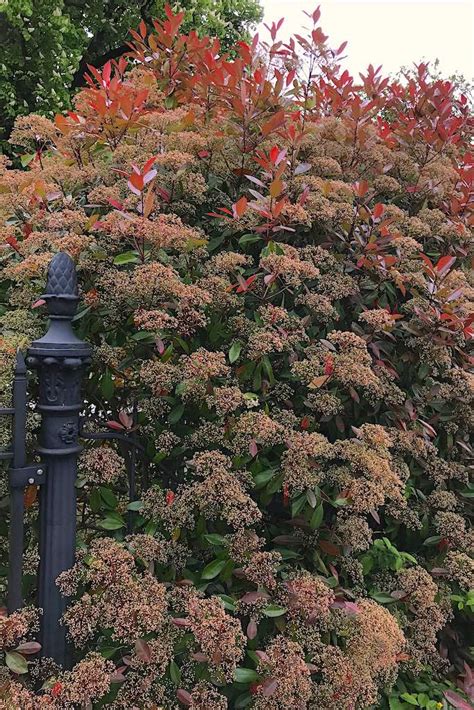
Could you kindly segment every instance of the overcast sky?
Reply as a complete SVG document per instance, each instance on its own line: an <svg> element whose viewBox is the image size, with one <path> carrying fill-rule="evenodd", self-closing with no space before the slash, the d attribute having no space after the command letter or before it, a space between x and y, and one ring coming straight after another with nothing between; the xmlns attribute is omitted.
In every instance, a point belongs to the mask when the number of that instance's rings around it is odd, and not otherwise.
<svg viewBox="0 0 474 710"><path fill-rule="evenodd" d="M382 63L386 73L395 72L403 65L409 65L422 59L439 59L441 68L446 75L458 70L467 78L474 77L474 0L362 0L299 0L262 0L266 23L285 17L285 22L280 33L283 39L294 32L300 33L308 21L302 11L313 11L317 5L321 5L321 16L320 25L329 38L329 45L337 48L343 41L348 40L346 66L353 73L363 70L371 63L377 66ZM267 38L266 32L262 26L259 31L263 38Z"/></svg>

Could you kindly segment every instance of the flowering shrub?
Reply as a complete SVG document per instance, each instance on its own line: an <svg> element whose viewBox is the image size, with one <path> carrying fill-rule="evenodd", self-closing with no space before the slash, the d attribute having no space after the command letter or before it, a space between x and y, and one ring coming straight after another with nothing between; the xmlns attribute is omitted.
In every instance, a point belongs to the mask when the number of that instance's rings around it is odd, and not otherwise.
<svg viewBox="0 0 474 710"><path fill-rule="evenodd" d="M133 431L146 451L131 504L128 497L126 452L96 441L83 452L79 468L79 548L76 565L57 580L64 594L73 598L64 620L77 652L77 665L68 672L22 655L30 611L0 622L0 642L7 661L0 678L0 707L227 708L346 710L370 708L468 708L473 686L468 664L467 616L472 610L473 538L468 526L468 505L474 491L467 478L474 380L468 372L474 288L469 270L473 173L467 101L451 83L431 79L425 64L403 84L389 80L371 66L358 82L337 64L345 46L330 50L315 10L309 35L281 43L273 24L269 44L240 42L231 56L221 55L217 40L179 33L182 16L167 10L167 20L131 33L130 59L92 69L72 111L52 122L36 115L18 119L11 141L25 153L26 171L11 170L4 160L0 180L3 295L2 379L5 403L15 347L24 346L44 328L40 297L49 260L58 249L68 251L77 262L83 301L75 324L96 351L85 397L99 422L121 432ZM31 588L36 558L33 524L27 554L26 580ZM27 491L29 517L36 516L35 492Z"/></svg>

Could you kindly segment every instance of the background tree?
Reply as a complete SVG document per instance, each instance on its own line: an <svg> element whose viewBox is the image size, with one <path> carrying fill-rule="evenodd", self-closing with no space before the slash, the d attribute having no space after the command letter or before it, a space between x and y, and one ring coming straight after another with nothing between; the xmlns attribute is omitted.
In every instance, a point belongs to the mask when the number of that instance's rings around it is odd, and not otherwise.
<svg viewBox="0 0 474 710"><path fill-rule="evenodd" d="M7 137L16 116L34 112L49 115L68 107L71 92L82 84L87 64L99 66L109 59L118 57L127 50L128 30L143 20L150 24L151 18L163 16L163 0L11 0L7 3L0 1L0 139ZM260 19L262 13L258 0L184 0L180 4L186 13L183 27L186 32L192 27L198 31L202 28L220 38L223 47L228 48L244 36L251 26Z"/></svg>

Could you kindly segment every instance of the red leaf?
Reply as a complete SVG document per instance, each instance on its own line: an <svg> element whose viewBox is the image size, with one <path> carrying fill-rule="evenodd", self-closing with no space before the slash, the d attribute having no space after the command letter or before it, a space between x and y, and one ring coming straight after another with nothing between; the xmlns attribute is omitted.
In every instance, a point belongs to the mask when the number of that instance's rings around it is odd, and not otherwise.
<svg viewBox="0 0 474 710"><path fill-rule="evenodd" d="M366 180L357 181L354 185L355 192L358 197L363 197L368 191L369 186L367 181Z"/></svg>
<svg viewBox="0 0 474 710"><path fill-rule="evenodd" d="M261 689L262 695L266 697L270 697L274 693L277 688L278 684L277 678L268 678L260 685Z"/></svg>
<svg viewBox="0 0 474 710"><path fill-rule="evenodd" d="M121 211L125 210L124 209L123 205L119 202L113 199L109 199L108 201L110 205L116 208L117 210Z"/></svg>
<svg viewBox="0 0 474 710"><path fill-rule="evenodd" d="M124 430L124 426L119 422L112 420L106 422L107 427L114 430L118 431L122 431Z"/></svg>
<svg viewBox="0 0 474 710"><path fill-rule="evenodd" d="M59 681L55 682L51 689L51 693L52 697L58 697L62 692L63 688L63 684Z"/></svg>
<svg viewBox="0 0 474 710"><path fill-rule="evenodd" d="M249 452L252 457L253 457L257 456L258 452L258 448L257 443L255 440L256 439L252 439L249 445Z"/></svg>
<svg viewBox="0 0 474 710"><path fill-rule="evenodd" d="M246 604L251 604L263 599L269 599L269 595L264 592L250 591L252 592L248 592L241 597L240 602Z"/></svg>
<svg viewBox="0 0 474 710"><path fill-rule="evenodd" d="M310 419L306 416L305 416L301 419L300 423L300 427L302 430L306 430L309 428L310 424Z"/></svg>
<svg viewBox="0 0 474 710"><path fill-rule="evenodd" d="M420 257L422 258L426 265L427 269L430 273L430 274L434 275L434 267L430 259L422 252L420 252Z"/></svg>
<svg viewBox="0 0 474 710"><path fill-rule="evenodd" d="M172 618L172 623L179 628L186 628L190 626L190 623L188 619L182 618Z"/></svg>
<svg viewBox="0 0 474 710"><path fill-rule="evenodd" d="M138 639L135 643L135 653L138 658L146 663L149 663L151 659L151 650L149 645L146 641L142 639Z"/></svg>
<svg viewBox="0 0 474 710"><path fill-rule="evenodd" d="M246 197L242 196L234 205L233 203L233 212L234 218L240 218L245 212L247 208L248 201Z"/></svg>
<svg viewBox="0 0 474 710"><path fill-rule="evenodd" d="M275 146L270 150L269 155L270 159L273 164L275 164L277 159L280 152L280 149L277 147L279 146Z"/></svg>
<svg viewBox="0 0 474 710"><path fill-rule="evenodd" d="M38 653L41 649L41 644L37 642L32 641L30 642L25 642L19 645L15 649L15 651L21 654L26 655L32 655Z"/></svg>
<svg viewBox="0 0 474 710"><path fill-rule="evenodd" d="M251 284L256 280L257 274L254 274L245 280L240 277L239 280L239 286L236 290L236 293L239 293L246 292Z"/></svg>
<svg viewBox="0 0 474 710"><path fill-rule="evenodd" d="M125 665L118 668L111 674L110 678L110 682L113 683L117 683L124 682L126 679L125 674L124 676L123 671L127 669Z"/></svg>
<svg viewBox="0 0 474 710"><path fill-rule="evenodd" d="M111 61L108 61L104 66L102 72L103 82L104 84L104 81L107 86L110 82L111 72L112 68Z"/></svg>
<svg viewBox="0 0 474 710"><path fill-rule="evenodd" d="M461 696L457 693L451 690L446 690L448 691L444 691L444 695L450 704L458 710L473 710L473 706Z"/></svg>
<svg viewBox="0 0 474 710"><path fill-rule="evenodd" d="M252 618L248 623L246 632L248 639L252 640L256 637L258 629L255 619Z"/></svg>
<svg viewBox="0 0 474 710"><path fill-rule="evenodd" d="M331 604L331 608L338 609L342 609L350 613L356 614L360 612L360 610L356 603L342 600L336 600Z"/></svg>
<svg viewBox="0 0 474 710"><path fill-rule="evenodd" d="M184 705L188 707L192 706L192 697L190 693L185 690L180 688L177 692L177 699Z"/></svg>
<svg viewBox="0 0 474 710"><path fill-rule="evenodd" d="M15 251L19 252L18 244L18 240L13 236L7 236L5 240Z"/></svg>
<svg viewBox="0 0 474 710"><path fill-rule="evenodd" d="M133 423L133 418L127 413L123 411L119 413L119 420L126 429L130 429L132 427Z"/></svg>
<svg viewBox="0 0 474 710"><path fill-rule="evenodd" d="M135 173L137 172L132 172L129 177L128 184L129 187L133 193L139 195L143 189L144 185L144 179L142 175Z"/></svg>
<svg viewBox="0 0 474 710"><path fill-rule="evenodd" d="M261 130L263 135L266 136L278 128L284 123L285 119L285 114L283 110L280 110L270 118L267 122L263 124Z"/></svg>
<svg viewBox="0 0 474 710"><path fill-rule="evenodd" d="M205 663L209 661L209 658L205 654L200 652L195 652L197 653L193 653L191 657L196 661L199 663Z"/></svg>
<svg viewBox="0 0 474 710"><path fill-rule="evenodd" d="M340 556L341 552L340 548L334 544L328 541L324 540L319 540L318 544L321 549L327 554L333 556Z"/></svg>
<svg viewBox="0 0 474 710"><path fill-rule="evenodd" d="M381 203L377 203L374 207L372 211L373 217L377 218L377 219L381 217L384 211L384 205Z"/></svg>
<svg viewBox="0 0 474 710"><path fill-rule="evenodd" d="M324 375L329 376L334 372L334 361L331 355L327 355L325 359L324 368Z"/></svg>
<svg viewBox="0 0 474 710"><path fill-rule="evenodd" d="M43 299L39 299L33 303L31 307L32 308L37 308L45 304L47 302Z"/></svg>
<svg viewBox="0 0 474 710"><path fill-rule="evenodd" d="M157 193L160 195L165 202L170 202L171 196L170 192L166 190L166 189L159 186L155 187ZM219 215L212 215L215 216L221 216Z"/></svg>
<svg viewBox="0 0 474 710"><path fill-rule="evenodd" d="M30 485L25 489L24 496L24 505L26 509L31 508L37 499L38 489L36 485Z"/></svg>
<svg viewBox="0 0 474 710"><path fill-rule="evenodd" d="M440 258L436 265L436 270L440 276L445 276L447 272L448 272L455 262L456 258L448 255Z"/></svg>

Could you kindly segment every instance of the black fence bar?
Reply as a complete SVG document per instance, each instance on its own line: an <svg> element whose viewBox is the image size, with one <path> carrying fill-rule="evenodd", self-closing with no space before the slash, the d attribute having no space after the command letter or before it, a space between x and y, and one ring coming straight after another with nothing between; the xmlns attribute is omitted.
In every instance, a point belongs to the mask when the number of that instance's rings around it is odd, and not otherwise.
<svg viewBox="0 0 474 710"><path fill-rule="evenodd" d="M9 471L10 505L8 596L9 614L22 606L22 576L24 545L24 490L27 485L40 485L38 604L42 611L40 635L42 657L52 658L65 669L71 665L71 656L61 619L68 603L59 590L56 581L60 573L73 566L75 561L77 508L76 499L77 457L82 448L79 442L81 438L94 440L115 439L125 458L128 478L129 500L134 502L136 495L137 457L148 459L145 449L135 434L137 423L137 402L133 404L131 430L90 433L82 429L80 415L86 406L81 393L81 380L91 360L91 347L74 334L72 322L79 301L75 265L66 253L58 253L52 260L49 267L46 291L42 298L46 301L50 319L47 334L32 343L27 352L26 365L22 354L18 351L13 386L13 407L0 408L0 415L13 415L13 434L11 447L0 451L0 460L11 460ZM38 397L35 410L41 415L41 427L37 451L41 463L26 464L27 365L38 372ZM134 513L129 511L127 525L129 533L133 525Z"/></svg>
<svg viewBox="0 0 474 710"><path fill-rule="evenodd" d="M8 612L11 613L22 607L22 579L24 536L24 487L10 485L10 513L9 546L8 591L7 604ZM13 386L13 417L12 468L21 470L26 464L26 420L27 398L27 371L25 361L22 352L17 352Z"/></svg>
<svg viewBox="0 0 474 710"><path fill-rule="evenodd" d="M38 371L39 394L37 408L42 417L39 446L37 450L47 469L46 480L40 491L40 562L38 586L38 602L42 611L40 636L42 656L52 658L63 667L68 667L71 661L65 628L60 622L68 602L61 594L55 582L59 574L74 565L76 544L76 497L77 457L82 447L78 444L79 430L79 415L84 403L81 394L81 379L90 360L91 348L74 334L71 323L77 307L78 297L75 265L66 253L59 253L52 260L49 267L46 293L43 297L47 304L50 320L49 329L44 337L34 342L28 350L27 363Z"/></svg>

